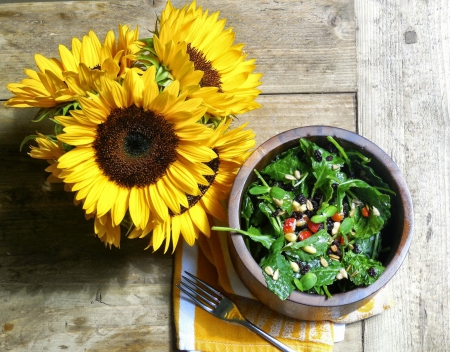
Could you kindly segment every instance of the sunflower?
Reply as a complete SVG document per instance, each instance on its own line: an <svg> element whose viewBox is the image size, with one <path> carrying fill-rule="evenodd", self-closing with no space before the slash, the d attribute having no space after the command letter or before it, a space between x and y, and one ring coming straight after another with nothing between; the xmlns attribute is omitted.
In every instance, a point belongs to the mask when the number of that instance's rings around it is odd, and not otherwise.
<svg viewBox="0 0 450 352"><path fill-rule="evenodd" d="M123 76L131 67L134 62L128 57L140 49L133 43L139 36L138 29L132 31L129 27L119 25L119 37L117 42L113 31L108 32L102 45L93 30L80 41L77 37L72 39L72 51L62 45L58 46L61 60L54 58L49 59L39 54L35 54L35 61L39 71L26 69L25 73L28 77L20 83L11 83L6 87L15 95L4 104L16 107L32 107L49 108L76 100L79 95L86 95L86 91L94 90L94 85L92 81L86 80L86 70L96 70L112 79Z"/></svg>
<svg viewBox="0 0 450 352"><path fill-rule="evenodd" d="M58 168L62 170L59 176L67 183L73 184L72 190L76 192L75 201L81 201L87 214L94 214L100 224L111 224L102 229L112 229L118 226L128 211L134 225L144 229L151 222L164 222L169 217L169 213L178 214L182 211L182 207L189 207L188 198L201 194L199 185L208 185L207 176L215 173L205 164L217 157L216 153L207 146L207 141L213 136L213 131L205 125L196 123L204 114L206 109L199 98L186 100L186 94L180 94L180 86L178 81L173 82L161 93L155 81L155 68L151 67L141 76L130 69L126 74L122 84L106 77L99 77L98 95L89 93L89 97L79 97L82 110L71 110L71 116L59 116L55 119L64 126L64 133L57 135L59 141L74 147L58 159ZM102 220L109 212L111 223Z"/></svg>
<svg viewBox="0 0 450 352"><path fill-rule="evenodd" d="M179 76L180 72L173 69L170 58L176 55L182 56L187 55L193 64L193 70L203 72L200 82L200 88L189 94L189 98L202 98L208 107L208 113L215 116L226 116L240 114L261 107L255 100L261 91L255 88L260 85L261 74L252 73L256 67L255 60L245 60L246 56L243 52L243 44L234 45L235 34L231 28L225 29L225 20L220 20L218 11L209 16L207 11L203 12L202 7L196 8L196 1L180 10L173 7L169 1L161 14L160 27L153 37L154 50L160 62L169 69L174 79L180 80Z"/></svg>
<svg viewBox="0 0 450 352"><path fill-rule="evenodd" d="M46 181L53 183L60 183L64 181L59 177L61 171L57 167L57 160L65 153L60 142L52 140L51 138L39 133L35 140L39 146L30 146L31 150L29 154L32 158L46 160L51 165L44 170L51 173L51 174Z"/></svg>
<svg viewBox="0 0 450 352"><path fill-rule="evenodd" d="M174 250L181 235L189 245L193 245L200 234L210 237L210 231L209 216L214 217L222 221L226 221L226 213L222 205L223 201L227 199L229 192L238 170L249 155L249 150L255 145L254 134L251 130L244 130L246 123L235 129L229 130L231 120L224 119L214 132L207 145L216 152L217 157L205 164L214 171L213 175L207 175L208 185L200 185L201 195L188 197L188 206L182 206L181 214L174 214L169 212L169 216L165 222L158 222L148 223L146 227L137 227L130 233L129 238L144 237L153 232L150 244L156 251L165 240L165 252L171 245Z"/></svg>

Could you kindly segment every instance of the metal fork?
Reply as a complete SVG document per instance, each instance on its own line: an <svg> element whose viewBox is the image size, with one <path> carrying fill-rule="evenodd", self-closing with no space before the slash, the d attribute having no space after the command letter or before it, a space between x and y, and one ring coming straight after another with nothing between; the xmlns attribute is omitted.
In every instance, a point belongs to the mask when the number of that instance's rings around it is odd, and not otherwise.
<svg viewBox="0 0 450 352"><path fill-rule="evenodd" d="M295 351L277 340L243 317L234 303L218 291L190 273L185 271L185 272L191 279L182 275L182 279L175 286L187 295L199 306L216 317L229 322L239 324L244 326L266 339L283 352L295 352ZM199 285L200 282L202 286Z"/></svg>

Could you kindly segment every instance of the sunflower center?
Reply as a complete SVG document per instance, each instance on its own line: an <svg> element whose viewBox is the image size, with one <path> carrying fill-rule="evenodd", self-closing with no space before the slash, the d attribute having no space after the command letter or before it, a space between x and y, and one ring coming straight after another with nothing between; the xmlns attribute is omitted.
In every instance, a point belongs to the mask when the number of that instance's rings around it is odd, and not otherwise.
<svg viewBox="0 0 450 352"><path fill-rule="evenodd" d="M131 132L125 136L124 141L124 150L128 156L133 157L140 157L147 153L151 146L151 142L146 136L141 133L137 132Z"/></svg>
<svg viewBox="0 0 450 352"><path fill-rule="evenodd" d="M203 196L208 190L213 183L217 174L219 169L220 163L219 157L218 157L205 164L213 170L214 174L212 175L208 175L204 176L206 180L207 180L209 184L207 185L198 185L201 192L201 195L197 196L187 195L187 197L189 208L186 208L182 206L181 207L180 215L186 211L194 206ZM170 216L174 216L174 215L169 209L169 212ZM218 153L217 149L212 149L216 152L217 155Z"/></svg>
<svg viewBox="0 0 450 352"><path fill-rule="evenodd" d="M201 87L218 87L219 92L223 92L221 86L222 85L221 78L218 71L212 66L211 62L207 60L205 55L199 50L189 44L187 46L187 53L189 54L190 60L194 65L195 70L200 70L204 72L203 77L200 83Z"/></svg>
<svg viewBox="0 0 450 352"><path fill-rule="evenodd" d="M155 183L164 175L171 164L177 160L177 154L178 138L172 126L162 115L156 114L151 111L146 111L133 105L123 109L112 109L105 123L98 125L96 138L93 144L96 154L96 161L103 173L112 181L125 188L142 187Z"/></svg>

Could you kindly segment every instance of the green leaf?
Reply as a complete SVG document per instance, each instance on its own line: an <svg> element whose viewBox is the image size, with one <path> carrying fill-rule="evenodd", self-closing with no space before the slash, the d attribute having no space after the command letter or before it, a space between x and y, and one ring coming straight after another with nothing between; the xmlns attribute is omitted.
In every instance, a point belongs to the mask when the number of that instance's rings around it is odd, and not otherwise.
<svg viewBox="0 0 450 352"><path fill-rule="evenodd" d="M26 137L25 137L21 144L20 145L20 150L21 152L23 147L28 141L33 140L34 140L40 136L37 135L30 135Z"/></svg>
<svg viewBox="0 0 450 352"><path fill-rule="evenodd" d="M308 272L308 273L304 275L299 279L295 278L294 282L296 286L299 290L304 292L309 290L315 286L317 281L317 277L314 273L310 272Z"/></svg>
<svg viewBox="0 0 450 352"><path fill-rule="evenodd" d="M286 191L276 186L275 186L270 189L270 193L271 197L278 199L283 199L285 197L286 193Z"/></svg>
<svg viewBox="0 0 450 352"><path fill-rule="evenodd" d="M294 174L295 170L298 170L302 173L309 170L306 164L300 161L298 157L298 152L301 151L298 147L290 149L279 156L271 163L262 170L261 173L270 177L275 181L286 181L285 176L286 174L290 175Z"/></svg>
<svg viewBox="0 0 450 352"><path fill-rule="evenodd" d="M353 227L354 224L353 219L354 218L346 217L342 222L339 228L340 233L343 235L344 235L348 234Z"/></svg>
<svg viewBox="0 0 450 352"><path fill-rule="evenodd" d="M364 254L356 254L352 252L347 252L345 256L345 265L351 268L349 272L348 272L350 280L357 286L367 286L374 283L385 270L383 266L379 261L373 260L369 258ZM369 270L372 268L376 276L372 277L369 273Z"/></svg>
<svg viewBox="0 0 450 352"><path fill-rule="evenodd" d="M289 262L280 252L284 242L284 236L279 236L270 248L269 255L261 260L260 265L268 287L274 293L282 300L284 300L293 292L294 288L293 280L294 278L292 269ZM264 269L269 265L274 271L279 270L279 276L277 280L274 280L272 276L268 275Z"/></svg>
<svg viewBox="0 0 450 352"><path fill-rule="evenodd" d="M321 214L317 214L313 216L310 220L315 223L321 223L325 221L328 218L335 214L337 210L337 207L332 205L328 206L323 210L319 210Z"/></svg>
<svg viewBox="0 0 450 352"><path fill-rule="evenodd" d="M250 220L252 215L254 211L254 207L252 201L250 197L247 193L245 193L243 198L241 212L241 217L245 219L246 225L246 229L248 229L250 225Z"/></svg>
<svg viewBox="0 0 450 352"><path fill-rule="evenodd" d="M248 192L253 195L259 195L264 194L269 192L270 188L271 187L265 186L255 186L251 188L250 188Z"/></svg>

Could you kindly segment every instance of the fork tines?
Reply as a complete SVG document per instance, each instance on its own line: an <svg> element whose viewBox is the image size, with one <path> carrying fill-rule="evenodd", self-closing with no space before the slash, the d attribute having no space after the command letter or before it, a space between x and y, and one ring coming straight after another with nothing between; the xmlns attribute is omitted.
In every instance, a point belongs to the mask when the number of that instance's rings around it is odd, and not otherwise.
<svg viewBox="0 0 450 352"><path fill-rule="evenodd" d="M176 286L183 292L189 296L194 302L207 311L212 313L219 303L224 296L218 291L203 281L188 272L184 272L194 280L192 280L187 277L182 275L182 278ZM199 282L202 286L198 285Z"/></svg>

